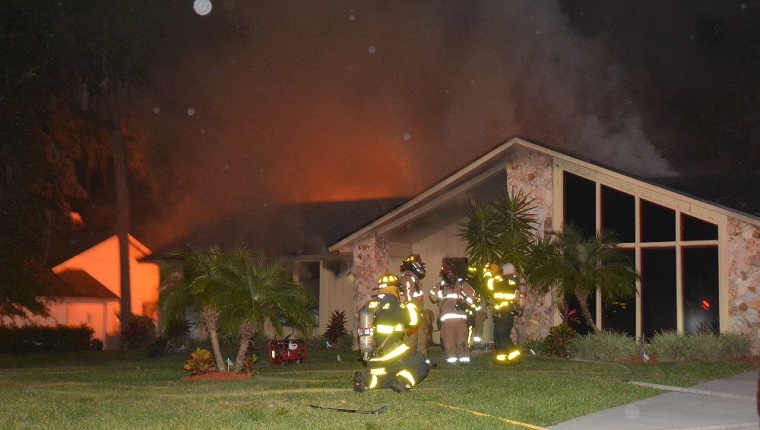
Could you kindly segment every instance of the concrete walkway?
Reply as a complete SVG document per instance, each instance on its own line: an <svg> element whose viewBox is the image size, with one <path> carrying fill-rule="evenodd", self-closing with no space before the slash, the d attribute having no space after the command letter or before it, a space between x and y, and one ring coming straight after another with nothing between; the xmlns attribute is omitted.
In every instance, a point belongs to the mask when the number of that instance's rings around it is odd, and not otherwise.
<svg viewBox="0 0 760 430"><path fill-rule="evenodd" d="M757 408L758 369L723 379L709 381L689 388L654 386L668 392L660 395L574 419L548 428L552 430L724 430L742 429L760 430L760 421Z"/></svg>

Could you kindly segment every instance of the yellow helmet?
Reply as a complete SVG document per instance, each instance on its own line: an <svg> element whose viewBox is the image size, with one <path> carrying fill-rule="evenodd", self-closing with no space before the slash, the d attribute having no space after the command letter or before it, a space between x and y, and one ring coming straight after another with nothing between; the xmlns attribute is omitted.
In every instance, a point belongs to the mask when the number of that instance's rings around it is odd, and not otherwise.
<svg viewBox="0 0 760 430"><path fill-rule="evenodd" d="M403 273L405 271L410 271L414 273L422 280L426 275L425 264L422 260L419 254L410 254L400 265L400 269Z"/></svg>
<svg viewBox="0 0 760 430"><path fill-rule="evenodd" d="M379 278L377 287L375 288L378 292L378 294L392 294L398 298L399 296L400 282L398 276L392 273L387 273L380 278Z"/></svg>

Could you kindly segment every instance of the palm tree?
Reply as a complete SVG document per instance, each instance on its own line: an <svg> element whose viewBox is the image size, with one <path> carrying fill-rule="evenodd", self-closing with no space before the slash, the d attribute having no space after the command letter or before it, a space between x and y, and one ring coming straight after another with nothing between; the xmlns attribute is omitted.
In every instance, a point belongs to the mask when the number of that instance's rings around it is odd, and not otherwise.
<svg viewBox="0 0 760 430"><path fill-rule="evenodd" d="M476 203L467 210L468 220L461 226L459 234L467 243L466 250L471 263L480 271L489 261L494 261L500 264L512 263L519 273L523 273L527 263L531 245L536 239L536 232L533 200L520 192L509 194L505 191L499 194L493 202Z"/></svg>
<svg viewBox="0 0 760 430"><path fill-rule="evenodd" d="M263 330L264 324L268 322L278 336L283 332L283 318L294 328L306 336L311 334L314 324L314 319L310 311L314 304L314 300L310 292L301 284L294 281L291 273L281 262L268 260L262 252L240 248L224 255L217 262L216 280L223 286L224 296L224 305L220 318L220 329L223 336L231 338L237 336L240 342L235 362L235 371L241 371L250 342L254 334Z"/></svg>
<svg viewBox="0 0 760 430"><path fill-rule="evenodd" d="M494 261L500 266L505 263L512 263L519 273L525 273L531 252L531 245L537 238L533 200L521 192L509 194L505 191L498 195L493 202L476 203L467 210L468 220L461 226L460 235L467 243L466 250L470 263L475 268L471 274L472 285L486 303L490 302L490 295L485 291L482 270L487 263ZM482 328L485 318L485 312L477 312L475 325ZM531 304L536 302L535 297L528 305L526 321L530 319L532 312ZM519 342L524 336L524 329L518 324L517 335Z"/></svg>
<svg viewBox="0 0 760 430"><path fill-rule="evenodd" d="M626 254L619 248L615 236L610 233L598 233L593 237L585 238L577 228L566 224L561 232L552 233L534 247L534 252L531 258L529 282L545 292L556 286L557 299L563 303L567 303L567 299L573 296L577 299L583 316L589 326L596 332L600 331L589 310L588 299L596 295L597 291L601 293L603 300L632 297L636 294L636 282L640 279Z"/></svg>
<svg viewBox="0 0 760 430"><path fill-rule="evenodd" d="M179 251L171 255L173 263L162 267L162 284L159 298L160 318L160 328L165 331L173 322L185 321L185 311L192 310L199 314L209 336L218 372L225 370L225 364L222 356L219 338L219 320L223 299L223 292L220 285L216 280L217 262L223 258L223 254L215 245L204 255L189 247L184 247Z"/></svg>
<svg viewBox="0 0 760 430"><path fill-rule="evenodd" d="M171 322L184 321L186 309L192 309L200 315L210 339L217 369L223 372L226 368L220 346L220 338L240 338L240 343L235 363L235 371L241 370L252 335L263 330L264 324L268 322L278 335L282 334L282 319L287 320L292 327L307 335L313 330L314 320L310 312L315 300L304 286L294 281L290 272L280 262L268 260L261 251L255 252L242 248L227 252L222 251L218 246L212 246L205 255L186 247L174 255L178 264L166 266L162 274L162 289L159 301L161 312L161 326L165 329Z"/></svg>

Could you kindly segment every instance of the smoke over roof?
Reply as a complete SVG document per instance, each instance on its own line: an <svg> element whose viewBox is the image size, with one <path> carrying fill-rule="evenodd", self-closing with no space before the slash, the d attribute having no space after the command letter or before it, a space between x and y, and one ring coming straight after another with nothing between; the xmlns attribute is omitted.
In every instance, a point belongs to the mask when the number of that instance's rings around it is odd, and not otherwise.
<svg viewBox="0 0 760 430"><path fill-rule="evenodd" d="M271 2L215 1L212 13L199 19L214 19L215 14L233 14L245 23L240 38L186 58L180 65L157 72L154 86L134 107L145 124L152 125L159 143L149 161L162 211L137 216L143 220L141 239L156 248L194 235L198 238L264 236L287 233L277 224L283 207L295 204L402 198L414 195L491 148L515 135L554 146L643 177L678 175L643 128L649 105L628 90L631 77L615 59L604 42L576 30L558 1L537 2L532 0L428 2L388 1L373 3L332 0L316 2Z"/></svg>

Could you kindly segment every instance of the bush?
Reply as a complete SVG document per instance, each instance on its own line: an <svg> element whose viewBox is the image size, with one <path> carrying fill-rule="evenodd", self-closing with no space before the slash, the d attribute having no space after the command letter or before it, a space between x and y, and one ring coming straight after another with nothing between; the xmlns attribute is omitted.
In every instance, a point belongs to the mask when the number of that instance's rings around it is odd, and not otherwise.
<svg viewBox="0 0 760 430"><path fill-rule="evenodd" d="M186 370L190 372L194 376L214 372L216 371L211 351L205 349L197 348L191 355L191 357L183 367Z"/></svg>
<svg viewBox="0 0 760 430"><path fill-rule="evenodd" d="M720 347L724 352L724 359L737 359L746 358L751 355L752 341L746 336L735 333L726 333L719 335Z"/></svg>
<svg viewBox="0 0 760 430"><path fill-rule="evenodd" d="M732 333L717 334L703 333L691 335L685 335L679 334L674 331L668 331L655 334L646 346L648 354L663 362L714 362L748 357L750 353L750 340L741 335Z"/></svg>
<svg viewBox="0 0 760 430"><path fill-rule="evenodd" d="M526 339L520 346L521 350L525 351L530 354L542 357L548 355L545 349L544 339Z"/></svg>
<svg viewBox="0 0 760 430"><path fill-rule="evenodd" d="M181 321L177 320L171 321L166 328L166 334L165 338L167 342L167 346L174 350L182 348L183 346L187 344L189 335L193 324L188 320L186 319Z"/></svg>
<svg viewBox="0 0 760 430"><path fill-rule="evenodd" d="M124 344L124 348L130 350L141 350L145 349L150 345L154 343L156 339L156 326L152 319L143 315L134 315L129 324L122 330L121 335Z"/></svg>
<svg viewBox="0 0 760 430"><path fill-rule="evenodd" d="M256 376L259 372L253 368L258 361L258 357L254 354L244 358L243 363L241 370L241 373L245 373L251 376Z"/></svg>
<svg viewBox="0 0 760 430"><path fill-rule="evenodd" d="M574 358L597 361L615 361L628 360L640 356L640 349L634 338L627 334L608 331L602 332L580 336L572 340L569 347L571 356Z"/></svg>
<svg viewBox="0 0 760 430"><path fill-rule="evenodd" d="M336 311L338 310L332 312L325 332L323 336L332 347L337 347L346 332L346 323L347 323L345 311Z"/></svg>
<svg viewBox="0 0 760 430"><path fill-rule="evenodd" d="M561 324L551 328L548 336L544 339L543 344L544 351L548 356L559 357L569 357L569 348L571 341L577 337L578 333L571 327L567 324Z"/></svg>
<svg viewBox="0 0 760 430"><path fill-rule="evenodd" d="M645 346L647 352L650 356L655 357L661 361L686 361L685 357L690 356L686 342L686 337L674 331L665 331L660 333L656 333Z"/></svg>
<svg viewBox="0 0 760 430"><path fill-rule="evenodd" d="M89 350L93 349L93 331L90 327L85 325L74 327L61 325L51 326L27 325L19 327L0 327L0 353L47 352L69 352Z"/></svg>

